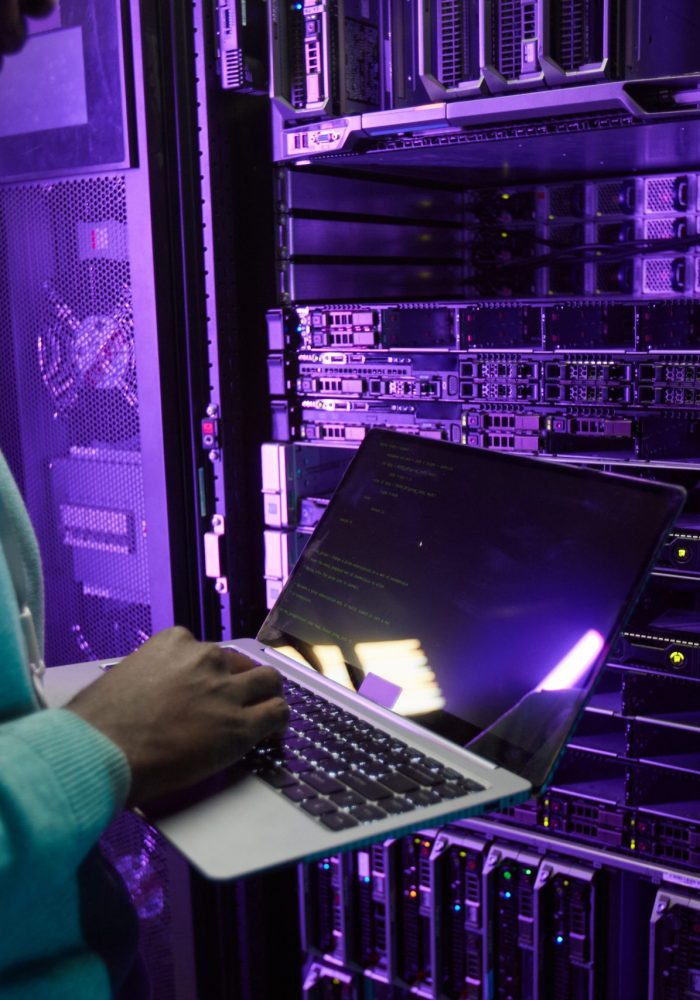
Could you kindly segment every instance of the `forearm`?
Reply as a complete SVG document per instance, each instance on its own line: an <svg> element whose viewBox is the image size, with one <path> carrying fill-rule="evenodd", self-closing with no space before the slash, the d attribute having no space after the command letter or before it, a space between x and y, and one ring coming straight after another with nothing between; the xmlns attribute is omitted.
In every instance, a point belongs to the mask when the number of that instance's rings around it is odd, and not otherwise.
<svg viewBox="0 0 700 1000"><path fill-rule="evenodd" d="M35 713L0 725L0 898L5 909L17 891L24 897L45 891L47 885L65 879L68 873L74 871L127 799L130 781L129 767L122 751L94 728L73 713L65 710L48 710Z"/></svg>

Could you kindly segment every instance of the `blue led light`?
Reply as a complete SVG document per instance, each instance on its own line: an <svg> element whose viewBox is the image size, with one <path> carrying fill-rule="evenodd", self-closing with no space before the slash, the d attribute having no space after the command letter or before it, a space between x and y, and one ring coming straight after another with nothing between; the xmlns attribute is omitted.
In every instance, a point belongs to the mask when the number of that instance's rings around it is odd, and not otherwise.
<svg viewBox="0 0 700 1000"><path fill-rule="evenodd" d="M364 878L364 882L368 884L371 880L370 876L365 876Z"/></svg>
<svg viewBox="0 0 700 1000"><path fill-rule="evenodd" d="M564 941L564 936L560 934L556 935L555 940L556 944L562 944Z"/></svg>
<svg viewBox="0 0 700 1000"><path fill-rule="evenodd" d="M512 893L509 891L507 891L503 893L505 899L509 899L512 897Z"/></svg>
<svg viewBox="0 0 700 1000"><path fill-rule="evenodd" d="M453 908L455 912L460 912L461 910L461 906L459 903L455 903Z"/></svg>
<svg viewBox="0 0 700 1000"><path fill-rule="evenodd" d="M324 863L323 865L323 869L325 870L329 870L330 868L330 864L328 863Z"/></svg>

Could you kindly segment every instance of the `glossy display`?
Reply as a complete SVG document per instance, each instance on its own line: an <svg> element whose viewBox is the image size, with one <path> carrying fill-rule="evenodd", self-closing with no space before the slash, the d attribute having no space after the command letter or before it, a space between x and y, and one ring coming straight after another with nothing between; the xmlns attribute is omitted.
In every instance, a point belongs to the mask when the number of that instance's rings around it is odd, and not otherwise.
<svg viewBox="0 0 700 1000"><path fill-rule="evenodd" d="M537 787L547 779L614 639L684 498L682 490L557 464L504 455L374 430L367 436L258 637L267 644L282 647L344 685L359 688L370 674L394 684L393 708L527 777Z"/></svg>

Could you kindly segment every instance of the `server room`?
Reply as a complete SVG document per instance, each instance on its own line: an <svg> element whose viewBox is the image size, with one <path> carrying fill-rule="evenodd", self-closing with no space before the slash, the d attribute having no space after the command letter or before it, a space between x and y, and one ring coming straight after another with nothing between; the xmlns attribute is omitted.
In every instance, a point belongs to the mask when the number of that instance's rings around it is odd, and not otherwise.
<svg viewBox="0 0 700 1000"><path fill-rule="evenodd" d="M0 997L10 1000L409 1000L700 1000L700 4L692 0L0 0L0 599ZM508 687L545 696L575 688L560 725L527 723L527 769L500 723L472 744L513 779L499 796L464 784L464 752L441 709L465 682L440 672L409 633L414 607L445 639L461 608L497 629L472 638L482 709L504 645L542 652L576 611L580 686L558 680L576 656L558 652L539 686L509 663ZM345 651L348 604L374 622L350 667ZM428 557L411 557L410 511L419 511ZM380 516L386 532L367 544L361 514ZM303 676L325 705L312 722ZM516 610L504 627L492 610L507 596ZM279 676L263 664L290 662L282 701ZM391 610L405 629L381 643ZM376 594L399 593L389 612ZM600 632L580 623L601 614ZM341 530L347 547L328 550Z"/></svg>

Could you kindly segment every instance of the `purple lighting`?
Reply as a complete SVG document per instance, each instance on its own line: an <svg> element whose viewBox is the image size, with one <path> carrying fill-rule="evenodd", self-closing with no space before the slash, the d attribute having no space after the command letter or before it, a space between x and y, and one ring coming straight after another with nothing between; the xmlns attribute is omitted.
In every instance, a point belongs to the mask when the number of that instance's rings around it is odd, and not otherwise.
<svg viewBox="0 0 700 1000"><path fill-rule="evenodd" d="M546 676L536 689L538 691L552 691L569 689L577 684L595 662L604 645L604 637L594 629L589 629L572 648Z"/></svg>

